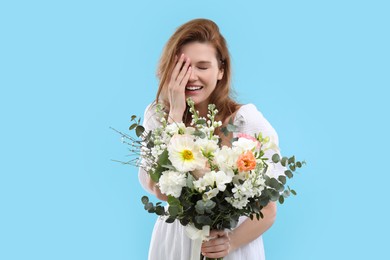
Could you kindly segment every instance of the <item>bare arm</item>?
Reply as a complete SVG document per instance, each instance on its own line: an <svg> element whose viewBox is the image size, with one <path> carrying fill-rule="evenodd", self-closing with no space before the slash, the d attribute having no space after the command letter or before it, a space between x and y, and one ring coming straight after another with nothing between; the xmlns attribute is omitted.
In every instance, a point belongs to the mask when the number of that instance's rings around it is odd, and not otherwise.
<svg viewBox="0 0 390 260"><path fill-rule="evenodd" d="M223 231L219 231L215 230L211 231L210 236L214 238L202 244L202 254L210 258L218 258L227 256L231 252L242 246L243 246L251 242L260 236L272 226L275 220L276 216L277 207L275 202L270 202L267 206L262 209L263 216L265 217L259 220L255 218L252 220L248 218L244 222L231 232L227 233Z"/></svg>
<svg viewBox="0 0 390 260"><path fill-rule="evenodd" d="M233 251L238 248L252 241L260 236L272 226L276 218L277 207L275 202L270 202L267 206L262 209L263 216L265 217L259 220L255 218L253 220L249 219L245 220L242 224L232 231L230 235L229 234L230 240L230 251Z"/></svg>

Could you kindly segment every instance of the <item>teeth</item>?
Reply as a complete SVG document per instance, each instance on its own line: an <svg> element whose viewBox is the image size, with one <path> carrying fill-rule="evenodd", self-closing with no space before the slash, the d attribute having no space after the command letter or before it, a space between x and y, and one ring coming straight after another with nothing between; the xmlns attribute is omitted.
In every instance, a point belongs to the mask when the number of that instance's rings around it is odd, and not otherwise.
<svg viewBox="0 0 390 260"><path fill-rule="evenodd" d="M186 89L188 90L195 91L193 90L198 90L202 88L201 86L187 86Z"/></svg>

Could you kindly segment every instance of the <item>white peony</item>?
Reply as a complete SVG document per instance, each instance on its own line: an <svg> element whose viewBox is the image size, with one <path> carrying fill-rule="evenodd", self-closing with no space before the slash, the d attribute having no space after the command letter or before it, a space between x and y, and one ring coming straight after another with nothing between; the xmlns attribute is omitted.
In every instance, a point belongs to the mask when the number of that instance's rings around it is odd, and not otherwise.
<svg viewBox="0 0 390 260"><path fill-rule="evenodd" d="M236 163L240 153L237 149L233 149L226 146L223 146L222 148L215 151L214 162L218 167L218 168L226 173L230 176L233 176L234 174L233 170L237 169L237 167Z"/></svg>
<svg viewBox="0 0 390 260"><path fill-rule="evenodd" d="M186 186L186 176L185 174L173 171L163 171L158 184L160 189L162 193L173 196L177 198L181 195L181 192L182 188Z"/></svg>
<svg viewBox="0 0 390 260"><path fill-rule="evenodd" d="M190 135L179 135L177 134L172 137L168 146L168 153L169 159L174 167L175 167L177 171L182 172L186 172L201 168L205 168L207 160L202 154L198 145L197 146L193 139Z"/></svg>

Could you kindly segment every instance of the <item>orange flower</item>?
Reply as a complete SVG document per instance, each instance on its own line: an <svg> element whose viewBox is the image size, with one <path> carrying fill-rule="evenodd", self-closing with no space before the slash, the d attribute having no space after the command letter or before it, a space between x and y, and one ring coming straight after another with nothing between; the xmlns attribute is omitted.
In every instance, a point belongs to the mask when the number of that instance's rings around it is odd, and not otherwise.
<svg viewBox="0 0 390 260"><path fill-rule="evenodd" d="M241 172L245 171L249 171L255 169L256 165L256 159L253 154L252 151L247 151L247 152L239 156L237 163L238 170Z"/></svg>

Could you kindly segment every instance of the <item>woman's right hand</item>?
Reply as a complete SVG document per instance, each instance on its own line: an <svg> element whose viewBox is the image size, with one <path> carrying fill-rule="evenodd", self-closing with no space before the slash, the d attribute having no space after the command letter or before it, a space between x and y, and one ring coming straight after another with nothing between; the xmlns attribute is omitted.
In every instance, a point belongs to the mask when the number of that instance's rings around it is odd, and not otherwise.
<svg viewBox="0 0 390 260"><path fill-rule="evenodd" d="M190 77L191 73L190 59L183 54L182 53L176 64L173 70L170 81L168 87L168 99L170 107L168 118L168 123L177 122L181 122L186 108L185 88Z"/></svg>

